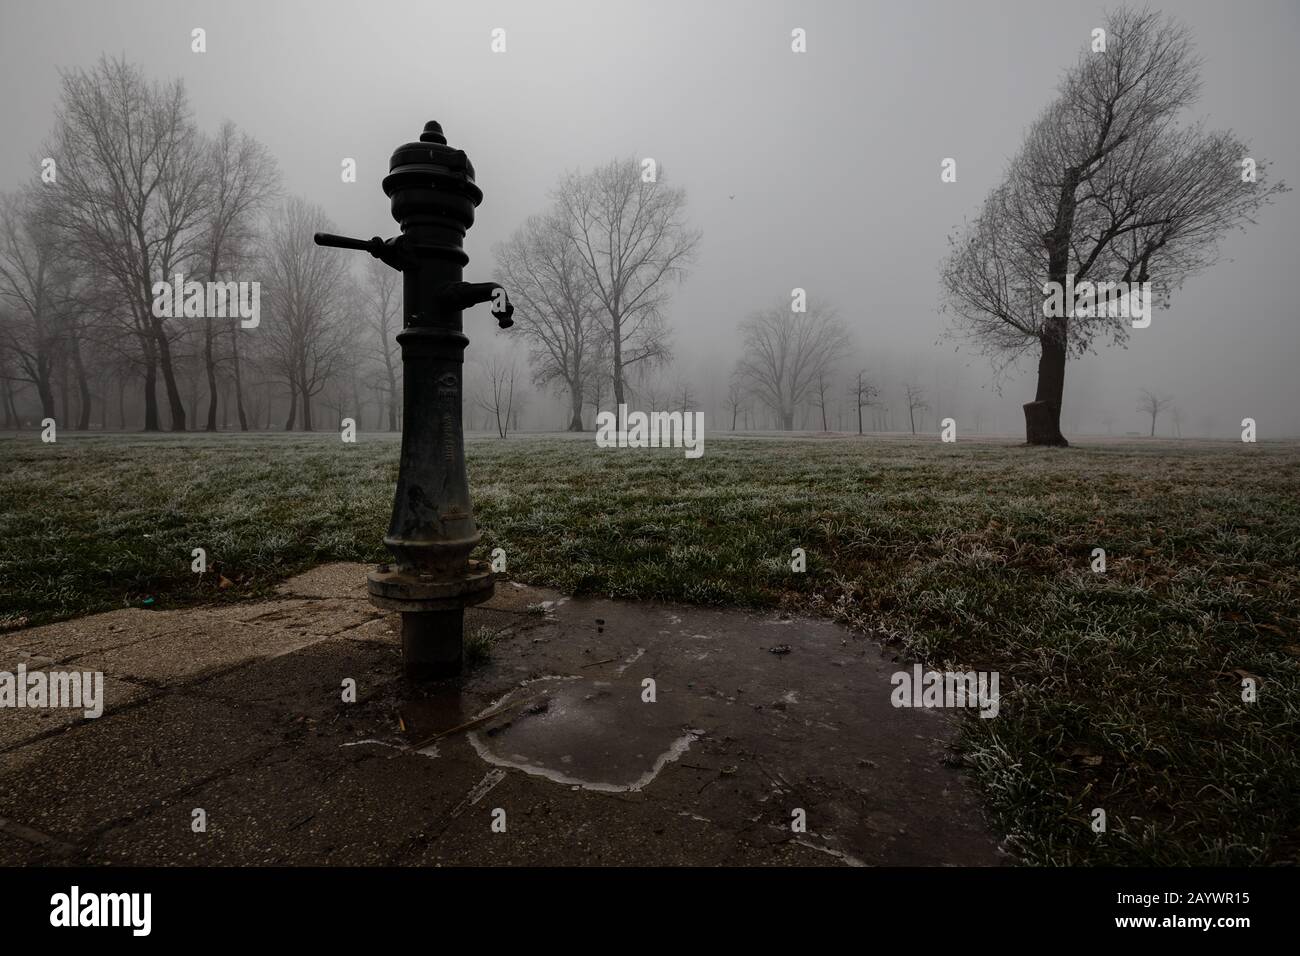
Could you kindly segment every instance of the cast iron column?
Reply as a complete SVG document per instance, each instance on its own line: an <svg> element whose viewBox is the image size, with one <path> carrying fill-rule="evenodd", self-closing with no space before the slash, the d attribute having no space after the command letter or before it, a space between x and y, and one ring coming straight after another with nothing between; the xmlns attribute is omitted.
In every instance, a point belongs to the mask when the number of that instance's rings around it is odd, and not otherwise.
<svg viewBox="0 0 1300 956"><path fill-rule="evenodd" d="M462 332L462 309L490 300L501 328L511 327L513 309L498 284L462 282L462 271L468 260L462 244L482 197L466 153L448 146L438 122L428 122L418 141L397 147L382 185L402 234L394 239L359 240L317 233L317 244L365 250L403 273L403 331L398 335L404 370L404 412L400 464L391 522L384 542L396 560L367 575L371 603L401 613L404 671L416 679L458 674L461 667L464 607L487 600L493 594L493 575L487 563L468 559L480 539L472 511L465 464L462 418L463 354L469 340Z"/></svg>

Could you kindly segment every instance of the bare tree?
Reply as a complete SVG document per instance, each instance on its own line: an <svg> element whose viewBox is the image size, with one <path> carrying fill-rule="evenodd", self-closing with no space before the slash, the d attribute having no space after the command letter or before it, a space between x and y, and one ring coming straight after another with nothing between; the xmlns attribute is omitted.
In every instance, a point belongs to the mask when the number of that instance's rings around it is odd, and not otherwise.
<svg viewBox="0 0 1300 956"><path fill-rule="evenodd" d="M42 214L38 185L17 193L0 196L0 340L12 363L12 373L17 379L30 383L37 392L44 417L56 416L53 377L74 318L73 299L75 278L56 234Z"/></svg>
<svg viewBox="0 0 1300 956"><path fill-rule="evenodd" d="M731 416L731 430L736 431L738 417L741 410L745 405L745 388L739 368L734 370L729 382L725 405Z"/></svg>
<svg viewBox="0 0 1300 956"><path fill-rule="evenodd" d="M186 92L180 80L164 85L148 82L140 71L122 61L102 58L92 71L75 70L62 74L62 98L47 154L57 158L59 201L49 205L73 252L100 281L111 283L128 310L129 332L137 338L144 359L145 430L159 430L156 391L157 374L161 370L169 403L172 430L184 431L186 415L172 362L172 340L185 329L169 327L167 319L153 315L152 282L198 263L204 236L204 214L212 195L208 157L191 118Z"/></svg>
<svg viewBox="0 0 1300 956"><path fill-rule="evenodd" d="M636 364L662 362L669 357L668 328L662 312L672 283L684 277L701 235L685 226L686 192L666 186L661 168L655 181L647 181L636 158L615 160L586 174L570 174L557 191L557 213L562 231L577 252L585 278L599 307L598 315L609 344L615 405L623 404L627 368Z"/></svg>
<svg viewBox="0 0 1300 956"><path fill-rule="evenodd" d="M1285 186L1243 180L1241 160L1252 152L1231 134L1177 128L1175 118L1197 98L1199 65L1186 29L1153 13L1121 10L1107 17L1105 52L1085 52L1063 80L1058 97L1036 121L1006 177L961 237L951 239L952 251L942 270L947 309L955 315L957 326L991 354L1011 363L1030 350L1039 353L1036 399L1025 405L1027 442L1065 446L1060 420L1067 357L1089 351L1100 336L1122 344L1128 336L1127 316L1114 309L1068 306L1062 315L1044 315L1044 280L1065 288L1068 281L1150 283L1163 301L1191 274L1215 261L1218 238L1246 223Z"/></svg>
<svg viewBox="0 0 1300 956"><path fill-rule="evenodd" d="M1171 415L1175 431L1176 437L1182 439L1182 427L1185 421L1185 415L1181 407L1176 406L1171 410Z"/></svg>
<svg viewBox="0 0 1300 956"><path fill-rule="evenodd" d="M213 281L230 277L253 260L257 218L278 191L278 171L273 157L261 143L239 130L227 120L207 146L210 198L200 217L204 234L200 251L206 280ZM224 319L205 315L203 331L203 360L209 395L205 431L217 431L218 385L218 335L229 338L230 363L234 381L234 391L241 431L249 430L242 398L242 372L239 349L238 317Z"/></svg>
<svg viewBox="0 0 1300 956"><path fill-rule="evenodd" d="M783 430L793 430L795 410L811 396L819 375L827 372L850 342L847 331L831 309L810 301L805 312L795 312L784 302L775 307L755 313L742 322L740 329L745 351L736 367L745 384L776 416Z"/></svg>
<svg viewBox="0 0 1300 956"><path fill-rule="evenodd" d="M816 378L814 402L820 410L822 422L822 432L829 432L827 417L827 394L830 384L826 368L818 371Z"/></svg>
<svg viewBox="0 0 1300 956"><path fill-rule="evenodd" d="M313 233L333 231L334 227L321 209L295 196L281 205L273 214L264 247L264 291L269 291L269 318L262 321L269 364L285 379L289 392L289 415L284 430L290 431L299 420L301 431L313 430L312 400L344 364L353 337L347 323L349 312L356 314L358 297L350 287L347 274L337 250L314 244Z"/></svg>
<svg viewBox="0 0 1300 956"><path fill-rule="evenodd" d="M364 266L366 300L363 307L369 319L369 326L373 334L374 353L381 361L383 380L380 390L383 395L383 405L386 409L388 432L398 431L398 406L401 393L399 379L401 371L400 347L396 340L396 334L401 331L402 291L399 284L402 274L376 259L369 259Z"/></svg>
<svg viewBox="0 0 1300 956"><path fill-rule="evenodd" d="M597 320L599 306L577 245L569 239L564 221L556 214L531 217L508 241L495 247L500 282L507 287L518 306L517 328L529 341L534 384L541 388L558 385L567 391L570 401L569 431L583 431L582 411L587 377L595 373L596 352L595 343L602 330Z"/></svg>
<svg viewBox="0 0 1300 956"><path fill-rule="evenodd" d="M850 389L850 394L855 400L857 415L859 436L863 434L863 423L862 408L874 405L878 401L879 393L878 387L870 382L865 370L859 370Z"/></svg>
<svg viewBox="0 0 1300 956"><path fill-rule="evenodd" d="M516 391L517 365L513 357L503 357L494 353L484 364L486 380L485 387L476 395L475 402L482 409L494 417L499 438L505 439L518 414Z"/></svg>
<svg viewBox="0 0 1300 956"><path fill-rule="evenodd" d="M347 349L342 352L334 374L326 382L320 393L320 403L330 414L330 420L337 428L345 417L351 417L357 425L361 427L363 407L360 395L359 380L364 353L358 350Z"/></svg>
<svg viewBox="0 0 1300 956"><path fill-rule="evenodd" d="M925 391L920 385L908 382L905 386L905 392L909 415L909 420L912 435L916 435L916 427L915 412L920 411L927 411L931 408L925 397Z"/></svg>
<svg viewBox="0 0 1300 956"><path fill-rule="evenodd" d="M672 397L669 403L672 407L668 410L679 410L684 413L696 410L697 400L695 393L688 379L680 375L675 378L672 390Z"/></svg>
<svg viewBox="0 0 1300 956"><path fill-rule="evenodd" d="M1166 396L1160 396L1146 389L1141 389L1138 410L1151 415L1151 425L1150 436L1155 437L1156 422L1158 415L1172 403L1172 397Z"/></svg>
<svg viewBox="0 0 1300 956"><path fill-rule="evenodd" d="M638 382L636 388L632 390L637 400L646 406L645 410L651 412L670 410L668 407L671 402L671 390L664 388L658 381L647 376L643 376Z"/></svg>
<svg viewBox="0 0 1300 956"><path fill-rule="evenodd" d="M4 429L21 428L23 423L16 405L16 394L29 383L20 380L17 371L15 355L12 349L8 347L3 334L0 334L0 382L3 386L3 392L0 396L0 405L4 413ZM7 314L6 310L0 305L0 329L4 329Z"/></svg>

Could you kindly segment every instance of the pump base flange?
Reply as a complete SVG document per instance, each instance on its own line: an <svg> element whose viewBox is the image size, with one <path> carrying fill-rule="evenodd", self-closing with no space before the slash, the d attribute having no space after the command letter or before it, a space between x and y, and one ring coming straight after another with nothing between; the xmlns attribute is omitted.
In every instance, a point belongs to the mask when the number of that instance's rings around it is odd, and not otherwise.
<svg viewBox="0 0 1300 956"><path fill-rule="evenodd" d="M367 583L371 604L383 609L405 613L425 611L451 610L479 604L490 599L494 595L495 576L487 562L470 560L467 564L465 572L453 580L433 580L431 575L408 570L380 568L367 574Z"/></svg>

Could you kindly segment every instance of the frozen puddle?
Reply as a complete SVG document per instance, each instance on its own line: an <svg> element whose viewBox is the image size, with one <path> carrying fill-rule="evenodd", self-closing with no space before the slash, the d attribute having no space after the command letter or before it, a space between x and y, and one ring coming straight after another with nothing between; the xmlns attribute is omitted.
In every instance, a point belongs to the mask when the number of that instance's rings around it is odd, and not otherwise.
<svg viewBox="0 0 1300 956"><path fill-rule="evenodd" d="M588 790L615 792L637 791L647 786L666 765L682 756L701 732L689 729L687 718L663 698L654 703L643 702L640 680L603 680L579 677L548 677L530 681L512 691L478 715L499 714L466 735L480 757L493 766L512 768L559 783Z"/></svg>
<svg viewBox="0 0 1300 956"><path fill-rule="evenodd" d="M412 749L409 745L392 743L374 738L368 738L361 740L343 743L339 747L344 748L359 746L379 746L405 752ZM425 757L435 758L439 756L438 744L434 743L413 751Z"/></svg>

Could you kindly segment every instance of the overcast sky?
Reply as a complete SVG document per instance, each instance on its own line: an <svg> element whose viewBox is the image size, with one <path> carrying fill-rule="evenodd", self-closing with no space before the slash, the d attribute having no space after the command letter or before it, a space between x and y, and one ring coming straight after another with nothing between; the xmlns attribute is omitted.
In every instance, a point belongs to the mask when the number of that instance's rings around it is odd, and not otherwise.
<svg viewBox="0 0 1300 956"><path fill-rule="evenodd" d="M441 120L450 143L468 152L486 197L468 242L470 280L490 277L492 245L541 208L561 173L623 156L655 157L671 182L686 187L690 220L705 234L697 264L669 309L680 370L719 390L736 351L735 326L747 311L783 299L798 285L836 304L860 344L852 361L961 391L966 407L982 402L1007 432L1023 429L1019 406L1033 397L1032 374L1004 381L1001 397L978 391L993 379L990 365L970 347L941 341L937 269L950 231L975 212L1104 13L1102 4L1043 2L706 2L699 0L483 3L367 2L88 2L0 0L0 189L31 177L58 98L58 67L89 66L103 52L124 56L157 78L183 77L200 125L211 132L226 117L264 142L279 161L287 188L322 205L344 234L366 237L396 232L379 185L394 146L416 138L425 120ZM1145 428L1135 405L1140 386L1171 393L1187 415L1186 430L1232 437L1242 416L1255 417L1263 438L1300 434L1300 322L1292 283L1300 273L1300 219L1294 192L1263 212L1257 227L1226 239L1220 264L1188 283L1128 346L1070 364L1064 424L1096 429L1105 409L1117 415L1116 432ZM1155 3L1190 26L1204 59L1202 99L1191 115L1234 130L1290 184L1299 183L1300 3ZM476 343L494 333L485 309L466 328ZM940 183L940 159L957 158L957 183ZM790 53L790 30L807 30L807 54ZM193 27L207 29L207 53L189 52ZM358 182L339 181L344 156L358 161ZM507 53L491 53L491 30L506 29Z"/></svg>

